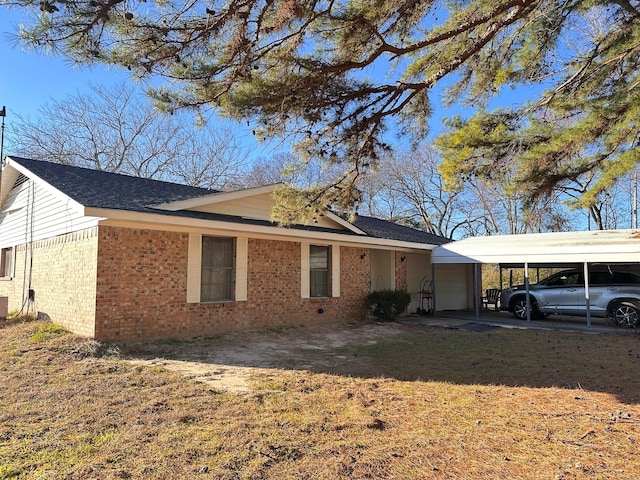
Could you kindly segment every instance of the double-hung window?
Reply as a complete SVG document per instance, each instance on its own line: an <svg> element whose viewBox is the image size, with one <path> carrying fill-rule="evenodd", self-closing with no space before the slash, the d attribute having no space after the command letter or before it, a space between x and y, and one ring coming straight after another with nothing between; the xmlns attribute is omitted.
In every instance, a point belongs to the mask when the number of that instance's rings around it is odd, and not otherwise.
<svg viewBox="0 0 640 480"><path fill-rule="evenodd" d="M329 297L330 287L330 268L331 262L329 246L314 245L310 245L309 258L310 275L309 279L310 297Z"/></svg>
<svg viewBox="0 0 640 480"><path fill-rule="evenodd" d="M206 303L247 301L247 295L248 237L229 237L204 235L197 233L190 233L188 243L188 248L186 297L187 303Z"/></svg>
<svg viewBox="0 0 640 480"><path fill-rule="evenodd" d="M327 298L340 297L340 247L335 245L319 245L306 242L301 242L301 267L300 290L301 298Z"/></svg>
<svg viewBox="0 0 640 480"><path fill-rule="evenodd" d="M233 238L206 236L202 236L201 279L200 302L206 302L225 301L234 300L235 285L234 270L235 243Z"/></svg>
<svg viewBox="0 0 640 480"><path fill-rule="evenodd" d="M0 265L0 277L13 277L13 256L14 252L13 248L4 248L1 250Z"/></svg>

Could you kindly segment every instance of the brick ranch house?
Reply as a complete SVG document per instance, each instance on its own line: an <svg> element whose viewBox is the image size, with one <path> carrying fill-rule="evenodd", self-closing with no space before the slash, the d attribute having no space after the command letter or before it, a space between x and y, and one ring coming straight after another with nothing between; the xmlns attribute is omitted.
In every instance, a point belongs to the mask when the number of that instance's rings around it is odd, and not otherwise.
<svg viewBox="0 0 640 480"><path fill-rule="evenodd" d="M367 315L363 300L370 291L388 288L406 289L412 292L411 311L420 306L419 282L433 273L430 261L430 250L450 240L374 218L361 216L353 224L328 211L312 225L277 226L268 219L276 185L230 192L218 191L9 156L1 177L0 204L0 296L8 297L9 311L37 312L76 333L100 340L148 339L207 335L233 330L272 326L361 319ZM441 309L468 308L469 266L444 266L438 277L449 284L438 299Z"/></svg>

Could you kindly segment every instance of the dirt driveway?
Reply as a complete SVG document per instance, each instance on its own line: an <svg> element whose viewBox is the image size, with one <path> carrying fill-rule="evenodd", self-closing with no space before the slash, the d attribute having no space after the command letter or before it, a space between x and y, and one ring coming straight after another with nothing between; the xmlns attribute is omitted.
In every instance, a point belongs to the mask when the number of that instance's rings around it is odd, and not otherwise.
<svg viewBox="0 0 640 480"><path fill-rule="evenodd" d="M332 324L262 330L258 331L230 333L213 337L206 337L176 341L140 342L128 343L121 346L121 352L124 358L136 364L161 367L181 374L191 379L206 383L215 389L242 393L252 392L248 379L251 375L279 369L290 369L324 371L338 370L347 360L354 361L349 348L402 337L416 327L393 323Z"/></svg>

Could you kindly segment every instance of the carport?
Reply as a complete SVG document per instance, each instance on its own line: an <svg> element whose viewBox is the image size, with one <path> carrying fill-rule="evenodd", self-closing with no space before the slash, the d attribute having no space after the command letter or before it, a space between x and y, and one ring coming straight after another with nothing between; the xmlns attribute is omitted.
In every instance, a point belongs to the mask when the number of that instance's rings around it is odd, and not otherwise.
<svg viewBox="0 0 640 480"><path fill-rule="evenodd" d="M593 231L505 235L482 237L473 237L439 246L432 251L432 265L443 264L473 264L473 281L475 317L479 320L480 314L481 290L479 268L480 264L492 264L518 266L524 267L524 273L527 303L527 323L531 322L529 286L529 269L545 266L570 266L580 265L584 268L586 317L587 327L591 328L591 317L589 305L589 266L596 264L623 264L640 263L640 230L636 229L623 230Z"/></svg>

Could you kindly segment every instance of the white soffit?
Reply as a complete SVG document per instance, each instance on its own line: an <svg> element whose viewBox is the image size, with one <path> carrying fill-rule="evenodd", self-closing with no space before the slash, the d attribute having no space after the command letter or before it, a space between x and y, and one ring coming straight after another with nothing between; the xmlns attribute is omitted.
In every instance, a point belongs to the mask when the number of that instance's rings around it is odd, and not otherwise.
<svg viewBox="0 0 640 480"><path fill-rule="evenodd" d="M481 237L473 237L439 246L432 251L432 264L487 263L495 264L504 263L530 264L567 263L631 263L640 262L640 229L620 230L592 231L509 235Z"/></svg>
<svg viewBox="0 0 640 480"><path fill-rule="evenodd" d="M2 177L0 183L0 205L2 205L7 197L12 188L16 181L19 176L20 172L14 168L4 168L1 173ZM2 168L1 164L0 168Z"/></svg>

